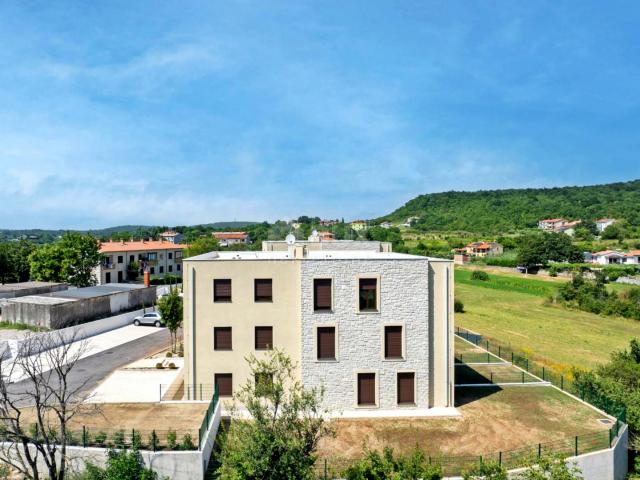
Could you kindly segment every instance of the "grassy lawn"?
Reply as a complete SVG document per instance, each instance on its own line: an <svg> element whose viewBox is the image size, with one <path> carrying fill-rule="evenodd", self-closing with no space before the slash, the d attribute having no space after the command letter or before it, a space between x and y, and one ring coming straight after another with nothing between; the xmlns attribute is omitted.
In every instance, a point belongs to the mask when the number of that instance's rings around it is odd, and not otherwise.
<svg viewBox="0 0 640 480"><path fill-rule="evenodd" d="M527 387L512 387L501 389L497 387L456 389L456 403L463 417L457 418L336 419L331 421L337 432L336 437L323 439L320 444L319 459L327 458L330 467L343 468L353 459L361 457L364 445L377 450L389 446L400 452L409 450L417 446L436 459L439 455L466 456L484 455L526 447L537 448L537 443L558 442L571 448L574 435L589 435L584 440L586 446L588 441L592 450L608 447L608 426L599 422L601 415L553 388L541 386Z"/></svg>
<svg viewBox="0 0 640 480"><path fill-rule="evenodd" d="M607 317L565 308L547 301L548 292L553 291L556 282L490 273L490 281L471 281L469 270L456 269L456 298L464 303L465 313L456 315L456 325L481 333L486 337L522 351L556 371L562 371L573 365L590 368L608 360L610 353L627 347L630 340L635 337L640 337L640 322L619 317Z"/></svg>
<svg viewBox="0 0 640 480"><path fill-rule="evenodd" d="M35 332L47 331L47 328L39 327L22 323L13 323L4 321L0 321L0 330L27 330Z"/></svg>

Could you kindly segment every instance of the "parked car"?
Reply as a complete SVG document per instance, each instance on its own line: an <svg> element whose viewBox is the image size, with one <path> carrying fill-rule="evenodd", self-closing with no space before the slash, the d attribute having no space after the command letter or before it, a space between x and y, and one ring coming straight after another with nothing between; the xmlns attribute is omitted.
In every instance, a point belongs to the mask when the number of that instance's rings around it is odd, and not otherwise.
<svg viewBox="0 0 640 480"><path fill-rule="evenodd" d="M133 323L135 326L146 325L152 325L158 327L165 326L161 316L159 312L150 312L143 315L135 317Z"/></svg>

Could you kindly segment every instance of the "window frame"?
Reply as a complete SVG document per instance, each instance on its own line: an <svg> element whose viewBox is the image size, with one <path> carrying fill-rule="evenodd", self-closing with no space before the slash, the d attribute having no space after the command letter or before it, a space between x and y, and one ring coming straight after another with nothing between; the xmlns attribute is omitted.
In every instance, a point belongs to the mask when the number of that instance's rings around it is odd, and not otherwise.
<svg viewBox="0 0 640 480"><path fill-rule="evenodd" d="M233 282L231 278L214 278L212 283L213 293L213 303L232 303L233 299ZM231 292L228 298L226 297L217 297L216 292L216 282L229 282L229 286Z"/></svg>
<svg viewBox="0 0 640 480"><path fill-rule="evenodd" d="M334 285L335 283L333 277L314 277L312 281L313 313L333 313L334 309L335 301L335 289ZM321 280L330 282L330 288L331 304L329 308L322 308L318 309L316 306L316 281Z"/></svg>
<svg viewBox="0 0 640 480"><path fill-rule="evenodd" d="M233 395L234 390L233 385L233 373L231 372L222 372L218 373L214 373L214 390L217 385L217 377L220 376L230 377L231 383L231 393L229 394L222 394L220 393L220 389L218 389L218 393L219 397L225 397L225 398L234 396Z"/></svg>
<svg viewBox="0 0 640 480"><path fill-rule="evenodd" d="M266 351L273 350L274 347L273 342L274 344L273 337L273 326L261 325L256 325L258 326L254 326L254 350L257 351ZM257 338L258 336L258 329L270 329L271 333L271 345L265 348L258 348Z"/></svg>
<svg viewBox="0 0 640 480"><path fill-rule="evenodd" d="M233 351L233 328L230 326L213 326L213 351L216 352L229 351ZM218 348L217 343L216 330L229 330L230 336L230 348Z"/></svg>
<svg viewBox="0 0 640 480"><path fill-rule="evenodd" d="M339 331L336 324L330 323L332 324L319 324L315 325L314 332L314 358L316 363L335 363L339 361ZM321 328L334 328L334 358L319 358L318 344L319 340L318 331Z"/></svg>
<svg viewBox="0 0 640 480"><path fill-rule="evenodd" d="M254 303L273 303L273 278L254 278ZM258 282L263 281L270 281L271 295L267 300L267 297L258 299Z"/></svg>
<svg viewBox="0 0 640 480"><path fill-rule="evenodd" d="M414 370L396 370L395 389L395 403L397 407L407 407L409 408L417 406L417 372ZM413 374L413 403L405 402L399 403L399 390L398 386L400 374L409 374Z"/></svg>
<svg viewBox="0 0 640 480"><path fill-rule="evenodd" d="M406 328L404 322L398 322L396 323L386 323L381 325L381 335L382 339L381 348L381 356L383 361L390 362L397 362L406 361ZM401 327L401 357L386 357L386 333L387 327Z"/></svg>
<svg viewBox="0 0 640 480"><path fill-rule="evenodd" d="M355 288L356 292L356 313L365 315L372 314L381 314L381 276L378 274L360 274L356 276ZM376 280L376 309L364 309L364 310L360 308L360 280L372 279Z"/></svg>
<svg viewBox="0 0 640 480"><path fill-rule="evenodd" d="M379 408L379 372L376 370L358 370L355 372L354 399L355 408L362 409L370 409ZM374 404L361 404L358 402L359 394L359 374L374 374Z"/></svg>

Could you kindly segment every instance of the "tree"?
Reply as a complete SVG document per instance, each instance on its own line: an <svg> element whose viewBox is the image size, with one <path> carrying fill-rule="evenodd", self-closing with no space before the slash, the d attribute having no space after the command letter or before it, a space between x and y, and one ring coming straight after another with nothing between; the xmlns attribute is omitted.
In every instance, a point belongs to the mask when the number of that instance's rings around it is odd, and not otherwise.
<svg viewBox="0 0 640 480"><path fill-rule="evenodd" d="M624 233L620 225L616 224L611 224L605 228L601 235L601 239L617 240L621 241L624 240Z"/></svg>
<svg viewBox="0 0 640 480"><path fill-rule="evenodd" d="M583 257L579 248L572 244L571 238L567 234L550 232L548 233L538 233L524 236L519 239L518 246L517 260L518 264L527 267L531 267L548 264L550 262L558 262L579 263L583 261Z"/></svg>
<svg viewBox="0 0 640 480"><path fill-rule="evenodd" d="M0 283L23 282L29 280L29 256L35 247L32 243L22 239L20 242L0 242Z"/></svg>
<svg viewBox="0 0 640 480"><path fill-rule="evenodd" d="M346 469L344 475L347 480L372 480L405 479L438 480L442 478L442 470L440 466L428 463L424 452L416 448L412 452L405 456L394 456L393 450L387 447L383 449L382 456L379 452L371 450L366 450L364 458Z"/></svg>
<svg viewBox="0 0 640 480"><path fill-rule="evenodd" d="M532 461L533 465L529 467L524 471L515 476L515 480L582 480L581 470L573 463L569 462L561 455L546 455Z"/></svg>
<svg viewBox="0 0 640 480"><path fill-rule="evenodd" d="M296 367L287 355L278 350L272 350L260 361L253 355L248 358L251 376L235 395L234 400L245 408L250 419L246 420L239 416L235 407L232 411L232 421L228 432L223 437L219 456L220 464L218 472L220 480L251 478L269 480L277 480L285 478L314 479L315 452L320 439L334 432L326 423L322 415L326 413L321 407L323 389L305 389L295 376Z"/></svg>
<svg viewBox="0 0 640 480"><path fill-rule="evenodd" d="M205 236L199 238L192 242L186 250L185 257L191 257L218 250L219 248L219 244L217 240L212 236Z"/></svg>
<svg viewBox="0 0 640 480"><path fill-rule="evenodd" d="M497 462L493 461L494 462L483 462L467 471L463 475L463 480L508 480L508 476L506 468Z"/></svg>
<svg viewBox="0 0 640 480"><path fill-rule="evenodd" d="M70 441L70 422L81 408L91 408L82 405L88 396L85 392L87 381L79 381L72 377L76 364L89 347L85 341L76 341L74 336L69 338L58 331L47 334L28 336L15 360L0 358L0 433L4 441L0 446L0 461L7 464L28 479L37 480L41 478L60 480L65 479L68 456L67 446ZM46 465L46 472L40 472L39 461ZM15 378L24 378L21 382L14 382Z"/></svg>
<svg viewBox="0 0 640 480"><path fill-rule="evenodd" d="M31 275L34 280L61 282L66 282L79 287L95 285L96 281L94 270L99 264L101 260L98 242L95 237L74 232L66 232L58 242L37 248L29 257L31 265Z"/></svg>
<svg viewBox="0 0 640 480"><path fill-rule="evenodd" d="M85 465L86 470L77 480L156 480L158 477L154 471L145 467L140 453L135 449L130 451L124 450L118 450L110 449L108 453L106 468L101 468L89 462Z"/></svg>
<svg viewBox="0 0 640 480"><path fill-rule="evenodd" d="M172 352L176 351L177 330L181 327L183 319L183 299L180 295L177 288L170 288L169 294L162 297L158 300L157 308L160 313L165 324L171 333L172 341Z"/></svg>
<svg viewBox="0 0 640 480"><path fill-rule="evenodd" d="M0 283L3 284L7 283L13 274L12 258L9 250L8 243L0 243Z"/></svg>

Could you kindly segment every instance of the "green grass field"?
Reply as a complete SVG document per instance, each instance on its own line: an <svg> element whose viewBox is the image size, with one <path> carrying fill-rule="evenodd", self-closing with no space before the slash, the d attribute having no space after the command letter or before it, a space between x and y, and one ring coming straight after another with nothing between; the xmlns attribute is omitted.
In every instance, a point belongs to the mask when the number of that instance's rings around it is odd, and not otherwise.
<svg viewBox="0 0 640 480"><path fill-rule="evenodd" d="M591 368L608 360L611 352L625 348L633 337L640 337L640 322L623 318L600 316L551 304L547 299L557 285L557 281L533 279L490 273L490 280L486 282L471 280L469 270L456 269L456 298L464 303L465 313L456 315L456 325L478 332L489 338L522 351L556 371L562 371L574 366Z"/></svg>

